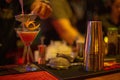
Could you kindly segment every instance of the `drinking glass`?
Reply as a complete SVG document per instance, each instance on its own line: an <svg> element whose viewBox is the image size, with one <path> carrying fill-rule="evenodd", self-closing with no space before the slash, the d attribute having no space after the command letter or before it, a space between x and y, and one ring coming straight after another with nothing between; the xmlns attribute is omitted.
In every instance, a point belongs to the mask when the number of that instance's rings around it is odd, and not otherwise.
<svg viewBox="0 0 120 80"><path fill-rule="evenodd" d="M16 20L21 22L22 24L23 25L17 28L15 28L16 33L17 33L24 45L23 57L23 61L25 64L25 71L27 71L28 67L30 67L31 66L30 59L31 56L31 60L34 61L32 52L31 47L30 47L32 43L36 37L40 30L39 25L36 25L34 19L35 21L36 15L30 14L22 14L15 16ZM25 25L26 23L27 25L28 26ZM25 62L26 59L26 64Z"/></svg>
<svg viewBox="0 0 120 80"><path fill-rule="evenodd" d="M16 32L24 44L25 48L23 48L27 50L24 50L24 54L22 55L26 55L25 54L27 55L27 64L30 64L30 60L29 57L30 55L33 61L33 59L32 52L30 46L31 45L33 41L36 37L39 32L39 29L37 29L33 31L27 30L22 29L24 28L15 28ZM24 59L24 57L26 56L23 56L23 61Z"/></svg>

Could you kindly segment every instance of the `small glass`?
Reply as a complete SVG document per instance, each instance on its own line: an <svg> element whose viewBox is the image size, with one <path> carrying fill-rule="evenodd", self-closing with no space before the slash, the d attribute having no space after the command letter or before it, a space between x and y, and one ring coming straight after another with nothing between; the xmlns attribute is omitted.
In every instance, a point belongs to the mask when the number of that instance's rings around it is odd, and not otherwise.
<svg viewBox="0 0 120 80"><path fill-rule="evenodd" d="M45 55L46 55L45 50L46 52L46 45L38 45L38 47L40 58L39 64L46 64Z"/></svg>

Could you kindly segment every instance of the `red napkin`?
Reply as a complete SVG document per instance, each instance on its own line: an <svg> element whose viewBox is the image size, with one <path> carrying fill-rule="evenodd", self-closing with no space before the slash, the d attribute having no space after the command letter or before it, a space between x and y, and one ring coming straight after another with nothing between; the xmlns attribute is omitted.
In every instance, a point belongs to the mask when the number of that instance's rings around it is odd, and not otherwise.
<svg viewBox="0 0 120 80"><path fill-rule="evenodd" d="M116 69L120 69L120 63L114 62L108 62L104 63L104 70L106 71Z"/></svg>
<svg viewBox="0 0 120 80"><path fill-rule="evenodd" d="M0 80L58 80L56 77L45 71L41 71L37 72L32 72L28 73L18 74L10 75L0 76Z"/></svg>

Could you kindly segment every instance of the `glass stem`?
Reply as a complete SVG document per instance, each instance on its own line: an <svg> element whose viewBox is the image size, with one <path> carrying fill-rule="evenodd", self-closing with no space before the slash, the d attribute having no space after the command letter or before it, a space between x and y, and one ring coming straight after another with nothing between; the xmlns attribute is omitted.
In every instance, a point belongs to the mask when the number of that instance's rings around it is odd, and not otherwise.
<svg viewBox="0 0 120 80"><path fill-rule="evenodd" d="M29 57L30 53L30 46L27 46L27 64L30 64L30 57L29 59L30 55Z"/></svg>
<svg viewBox="0 0 120 80"><path fill-rule="evenodd" d="M25 63L25 57L27 53L27 46L24 46L23 58L22 56L23 60L23 63Z"/></svg>

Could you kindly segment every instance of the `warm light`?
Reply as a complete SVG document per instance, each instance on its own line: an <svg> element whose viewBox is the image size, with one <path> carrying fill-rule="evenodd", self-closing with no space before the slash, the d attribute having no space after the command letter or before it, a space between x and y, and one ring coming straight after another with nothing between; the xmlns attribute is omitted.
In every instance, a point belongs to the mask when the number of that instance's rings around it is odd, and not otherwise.
<svg viewBox="0 0 120 80"><path fill-rule="evenodd" d="M106 37L108 36L104 37L104 42L107 43L108 43L108 37Z"/></svg>

